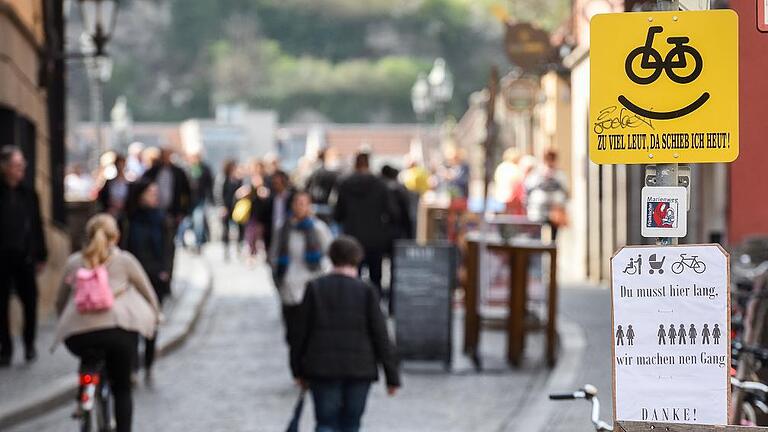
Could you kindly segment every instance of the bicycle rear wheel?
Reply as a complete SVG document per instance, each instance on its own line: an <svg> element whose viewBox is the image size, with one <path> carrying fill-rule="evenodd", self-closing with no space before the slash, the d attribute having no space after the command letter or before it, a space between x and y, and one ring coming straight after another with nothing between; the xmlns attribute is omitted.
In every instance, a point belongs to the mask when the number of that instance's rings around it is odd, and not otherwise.
<svg viewBox="0 0 768 432"><path fill-rule="evenodd" d="M683 263L679 262L677 262L672 265L671 270L674 274L681 274L684 268Z"/></svg>
<svg viewBox="0 0 768 432"><path fill-rule="evenodd" d="M693 268L694 270L697 274L701 274L705 272L706 270L706 266L704 262L698 261L694 264Z"/></svg>
<svg viewBox="0 0 768 432"><path fill-rule="evenodd" d="M757 413L755 409L752 404L748 402L744 402L742 405L742 417L740 420L740 426L748 426L752 427L757 426Z"/></svg>
<svg viewBox="0 0 768 432"><path fill-rule="evenodd" d="M85 411L80 414L80 432L95 432L93 428L94 424L92 411Z"/></svg>

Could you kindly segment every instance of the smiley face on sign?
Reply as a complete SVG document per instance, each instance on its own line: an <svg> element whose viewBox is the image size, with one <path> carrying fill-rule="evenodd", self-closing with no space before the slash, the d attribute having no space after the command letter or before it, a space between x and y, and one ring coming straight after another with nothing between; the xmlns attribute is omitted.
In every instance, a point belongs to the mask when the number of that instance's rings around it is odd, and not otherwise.
<svg viewBox="0 0 768 432"><path fill-rule="evenodd" d="M591 21L590 74L590 157L594 163L666 163L729 162L738 156L738 47L737 16L730 10L710 11L626 13L597 15Z"/></svg>
<svg viewBox="0 0 768 432"><path fill-rule="evenodd" d="M703 60L700 53L693 47L686 45L689 41L689 37L670 37L666 39L673 47L662 61L661 53L653 48L654 36L663 32L663 26L653 26L648 29L645 45L636 48L630 52L625 61L625 70L628 77L634 82L641 85L651 84L656 81L664 71L669 79L679 84L687 84L692 82L700 76L703 66ZM646 118L658 120L668 120L684 116L698 109L710 98L710 94L705 91L697 99L686 106L672 111L658 112L642 108L632 102L623 95L618 96L618 101L629 110L638 115ZM640 68L653 71L646 77L642 77L635 72L633 62L637 57L641 57ZM688 63L686 53L692 58L693 70L686 75L678 75L675 69L686 69Z"/></svg>

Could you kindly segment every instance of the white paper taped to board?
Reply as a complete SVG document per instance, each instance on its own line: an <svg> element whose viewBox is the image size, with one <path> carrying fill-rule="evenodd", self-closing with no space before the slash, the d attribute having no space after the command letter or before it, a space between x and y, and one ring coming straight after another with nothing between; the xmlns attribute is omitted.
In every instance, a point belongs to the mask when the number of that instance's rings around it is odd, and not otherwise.
<svg viewBox="0 0 768 432"><path fill-rule="evenodd" d="M706 424L727 424L729 390L730 348L729 334L730 322L729 300L728 255L717 245L657 247L624 247L612 259L614 405L616 420Z"/></svg>

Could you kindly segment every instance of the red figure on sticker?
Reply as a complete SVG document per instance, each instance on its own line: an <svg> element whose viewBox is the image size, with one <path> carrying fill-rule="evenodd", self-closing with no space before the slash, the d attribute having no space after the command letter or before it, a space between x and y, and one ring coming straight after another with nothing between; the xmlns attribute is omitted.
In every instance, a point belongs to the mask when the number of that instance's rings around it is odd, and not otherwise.
<svg viewBox="0 0 768 432"><path fill-rule="evenodd" d="M672 222L674 217L673 212L670 208L669 203L661 202L656 204L653 213L653 218L655 226L661 228L673 228Z"/></svg>

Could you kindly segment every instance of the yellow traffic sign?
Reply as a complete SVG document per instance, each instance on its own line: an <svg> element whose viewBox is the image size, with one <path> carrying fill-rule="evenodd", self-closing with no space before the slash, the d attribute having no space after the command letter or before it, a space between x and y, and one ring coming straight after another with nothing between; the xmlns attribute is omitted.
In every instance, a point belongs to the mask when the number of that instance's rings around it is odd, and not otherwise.
<svg viewBox="0 0 768 432"><path fill-rule="evenodd" d="M590 63L590 109L589 140L591 160L598 164L634 164L732 162L738 155L738 26L736 13L731 10L598 14L591 20Z"/></svg>

